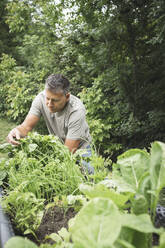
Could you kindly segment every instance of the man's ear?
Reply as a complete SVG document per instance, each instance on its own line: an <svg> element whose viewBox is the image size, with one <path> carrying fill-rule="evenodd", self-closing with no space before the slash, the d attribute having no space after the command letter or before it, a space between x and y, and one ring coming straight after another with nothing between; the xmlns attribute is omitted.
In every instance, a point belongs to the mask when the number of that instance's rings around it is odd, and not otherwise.
<svg viewBox="0 0 165 248"><path fill-rule="evenodd" d="M66 97L67 101L69 101L70 95L70 93L66 93Z"/></svg>

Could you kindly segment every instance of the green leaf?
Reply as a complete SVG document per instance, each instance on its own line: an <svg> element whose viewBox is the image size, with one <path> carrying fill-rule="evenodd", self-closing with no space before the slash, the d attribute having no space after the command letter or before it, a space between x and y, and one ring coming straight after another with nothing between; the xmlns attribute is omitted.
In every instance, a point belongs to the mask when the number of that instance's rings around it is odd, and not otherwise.
<svg viewBox="0 0 165 248"><path fill-rule="evenodd" d="M160 229L156 229L153 225L151 221L150 216L147 214L142 214L137 216L133 214L125 214L121 216L122 221L122 225L130 228L143 233L157 233L159 234L163 231Z"/></svg>
<svg viewBox="0 0 165 248"><path fill-rule="evenodd" d="M23 237L16 236L14 237L13 237L7 241L6 245L5 243L5 248L15 248L13 247L20 248L24 248L22 247L27 248L37 248L37 245L35 244L31 241L27 239L21 238Z"/></svg>
<svg viewBox="0 0 165 248"><path fill-rule="evenodd" d="M132 207L133 213L137 215L145 213L148 213L148 203L145 197L142 195L137 194L137 196L136 194L132 202Z"/></svg>
<svg viewBox="0 0 165 248"><path fill-rule="evenodd" d="M81 184L79 187L81 192L83 192L87 197L91 199L94 198L99 197L103 197L111 199L117 206L122 207L123 207L129 198L129 196L127 195L123 195L116 192L112 190L107 188L106 186L102 184L98 184L93 186L85 185L86 184Z"/></svg>
<svg viewBox="0 0 165 248"><path fill-rule="evenodd" d="M151 177L152 189L158 190L165 186L165 144L161 142L154 142L152 145L151 150L151 154L150 171Z"/></svg>
<svg viewBox="0 0 165 248"><path fill-rule="evenodd" d="M152 144L151 151L151 156L150 169L151 183L152 191L154 191L154 194L152 198L152 208L151 206L152 211L155 211L156 206L158 202L159 198L160 191L165 187L165 144L161 142L155 142Z"/></svg>
<svg viewBox="0 0 165 248"><path fill-rule="evenodd" d="M70 234L67 229L63 227L64 228L61 228L58 232L59 235L61 235L59 236L63 238L63 240L67 241L68 243L71 237L70 238Z"/></svg>
<svg viewBox="0 0 165 248"><path fill-rule="evenodd" d="M96 248L110 247L115 241L118 237L120 233L122 222L121 224L121 219L120 214L116 206L110 199L103 198L95 198L89 201L80 211L76 216L69 229L72 235L72 240L76 247L87 248L85 247Z"/></svg>
<svg viewBox="0 0 165 248"><path fill-rule="evenodd" d="M45 239L51 239L56 242L59 243L62 241L61 237L56 233L52 233L49 235L47 235L46 234Z"/></svg>
<svg viewBox="0 0 165 248"><path fill-rule="evenodd" d="M6 171L0 171L0 181L1 181L5 178L7 174Z"/></svg>
<svg viewBox="0 0 165 248"><path fill-rule="evenodd" d="M149 245L149 238L153 239L152 238L152 234L144 233L136 231L134 231L133 236L132 244L135 245L136 248L143 248L141 247L146 248L150 247L149 246L148 243Z"/></svg>
<svg viewBox="0 0 165 248"><path fill-rule="evenodd" d="M134 194L137 192L133 189L132 185L128 184L123 178L123 177L113 174L112 177L113 178L107 179L106 180L99 182L102 184L106 185L106 187L110 188L115 189L116 192L121 193L127 193Z"/></svg>
<svg viewBox="0 0 165 248"><path fill-rule="evenodd" d="M151 196L150 195L148 191L151 189L151 185L150 176L149 170L145 172L141 178L139 182L139 192L137 193L142 194L143 194L147 200L149 204Z"/></svg>
<svg viewBox="0 0 165 248"><path fill-rule="evenodd" d="M120 245L116 247L129 248L138 248L124 240L118 239L116 243L116 245ZM121 245L122 245L122 246L121 247Z"/></svg>
<svg viewBox="0 0 165 248"><path fill-rule="evenodd" d="M0 151L1 153L5 153L10 152L13 148L13 146L12 145L8 143L3 143L5 144L1 144L0 147Z"/></svg>
<svg viewBox="0 0 165 248"><path fill-rule="evenodd" d="M29 144L28 146L29 152L31 152L35 151L38 146L37 144Z"/></svg>
<svg viewBox="0 0 165 248"><path fill-rule="evenodd" d="M164 248L165 246L165 230L160 236L160 241L159 239L160 244L159 248Z"/></svg>
<svg viewBox="0 0 165 248"><path fill-rule="evenodd" d="M132 149L127 151L118 157L117 164L121 166L120 167L121 173L124 179L128 184L132 185L135 190L138 190L140 181L146 171L149 170L149 155L146 151L138 149Z"/></svg>

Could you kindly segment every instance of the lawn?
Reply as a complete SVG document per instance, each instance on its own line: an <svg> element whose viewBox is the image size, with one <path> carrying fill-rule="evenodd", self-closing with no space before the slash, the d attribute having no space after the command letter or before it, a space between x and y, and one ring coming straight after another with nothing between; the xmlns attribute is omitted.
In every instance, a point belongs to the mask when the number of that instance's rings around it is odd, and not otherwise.
<svg viewBox="0 0 165 248"><path fill-rule="evenodd" d="M2 144L6 142L7 142L6 139L7 136L9 132L12 128L16 126L16 124L8 121L9 120L0 119L0 144ZM0 153L0 157L3 157L1 156L5 157L4 156L5 155Z"/></svg>

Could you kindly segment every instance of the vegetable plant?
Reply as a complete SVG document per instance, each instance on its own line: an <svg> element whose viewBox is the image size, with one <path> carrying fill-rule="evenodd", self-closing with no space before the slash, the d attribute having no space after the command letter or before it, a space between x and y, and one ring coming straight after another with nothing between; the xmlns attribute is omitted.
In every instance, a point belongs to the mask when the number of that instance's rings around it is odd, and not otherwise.
<svg viewBox="0 0 165 248"><path fill-rule="evenodd" d="M81 172L81 155L84 151L80 151L75 154L71 154L67 147L63 145L59 139L52 135L41 135L35 132L32 132L26 137L20 140L20 146L13 146L9 144L4 144L0 146L0 152L9 152L10 158L1 160L0 166L1 174L0 174L4 190L3 204L6 210L15 222L18 229L27 234L31 230L34 234L40 223L42 214L45 204L53 202L55 198L63 199L64 196L70 195L76 195L80 193L79 184L90 181L95 181L102 180L106 174L106 170L103 169L102 174L94 176L89 176L84 170L84 173ZM96 155L94 154L91 159L97 172L104 167L104 160L100 156L99 165L96 165ZM40 217L35 220L35 216L39 216ZM79 160L80 164L77 164L77 160Z"/></svg>

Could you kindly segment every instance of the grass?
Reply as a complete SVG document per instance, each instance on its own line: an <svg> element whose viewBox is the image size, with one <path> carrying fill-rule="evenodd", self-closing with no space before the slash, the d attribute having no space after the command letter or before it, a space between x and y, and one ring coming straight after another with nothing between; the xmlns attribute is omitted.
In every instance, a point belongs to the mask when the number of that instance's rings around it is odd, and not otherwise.
<svg viewBox="0 0 165 248"><path fill-rule="evenodd" d="M4 143L6 142L6 138L10 130L16 126L16 124L3 119L0 119L0 144Z"/></svg>
<svg viewBox="0 0 165 248"><path fill-rule="evenodd" d="M0 144L6 143L6 141L7 143L6 138L11 129L15 127L16 125L15 123L9 122L10 121L4 119L0 119ZM5 157L3 156L5 155L0 153L0 158L3 157Z"/></svg>

